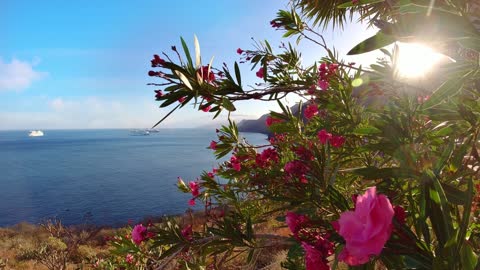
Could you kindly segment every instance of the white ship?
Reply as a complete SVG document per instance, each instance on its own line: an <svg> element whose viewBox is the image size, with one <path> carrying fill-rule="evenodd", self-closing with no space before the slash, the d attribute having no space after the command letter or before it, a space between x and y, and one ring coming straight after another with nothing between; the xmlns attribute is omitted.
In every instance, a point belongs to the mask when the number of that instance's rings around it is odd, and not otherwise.
<svg viewBox="0 0 480 270"><path fill-rule="evenodd" d="M44 136L44 133L40 130L32 130L34 131L30 131L29 136L31 137L35 137Z"/></svg>

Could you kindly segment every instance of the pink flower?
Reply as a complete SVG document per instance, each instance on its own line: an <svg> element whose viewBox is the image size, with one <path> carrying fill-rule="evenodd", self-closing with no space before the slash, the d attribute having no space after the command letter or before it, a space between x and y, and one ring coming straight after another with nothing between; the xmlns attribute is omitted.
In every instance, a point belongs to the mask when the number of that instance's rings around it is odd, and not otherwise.
<svg viewBox="0 0 480 270"><path fill-rule="evenodd" d="M283 121L280 119L274 118L270 116L269 115L266 119L266 125L269 127L273 124L279 123Z"/></svg>
<svg viewBox="0 0 480 270"><path fill-rule="evenodd" d="M204 81L211 82L215 81L215 75L211 70L210 66L202 66L197 72L203 79Z"/></svg>
<svg viewBox="0 0 480 270"><path fill-rule="evenodd" d="M310 221L308 217L304 215L297 214L293 212L287 212L286 217L286 223L292 233L296 236L300 230L304 225Z"/></svg>
<svg viewBox="0 0 480 270"><path fill-rule="evenodd" d="M131 235L133 241L136 245L140 245L146 238L147 232L147 228L142 225L143 224L137 224L133 229Z"/></svg>
<svg viewBox="0 0 480 270"><path fill-rule="evenodd" d="M392 219L394 215L394 211L390 202L386 196L376 194L376 187L371 187L362 195L358 196L354 211L347 211L342 213L338 222L339 228L338 232L346 241L345 247L340 255L340 259L350 265L357 265L367 263L371 255L379 255L391 234L392 228Z"/></svg>
<svg viewBox="0 0 480 270"><path fill-rule="evenodd" d="M318 82L318 86L319 86L321 90L327 90L329 86L329 83L327 81L323 80L319 80Z"/></svg>
<svg viewBox="0 0 480 270"><path fill-rule="evenodd" d="M320 141L322 144L326 144L332 137L332 134L327 132L325 129L322 129L322 130L318 132L317 136Z"/></svg>
<svg viewBox="0 0 480 270"><path fill-rule="evenodd" d="M210 149L215 150L216 150L217 144L217 142L212 140L210 144Z"/></svg>
<svg viewBox="0 0 480 270"><path fill-rule="evenodd" d="M209 104L208 106L203 106L201 109L203 110L201 111L208 112L211 110L211 106Z"/></svg>
<svg viewBox="0 0 480 270"><path fill-rule="evenodd" d="M190 206L195 206L196 202L195 204L195 199L193 198L189 200L188 203Z"/></svg>
<svg viewBox="0 0 480 270"><path fill-rule="evenodd" d="M259 78L264 78L264 68L260 68L256 73L256 76Z"/></svg>
<svg viewBox="0 0 480 270"><path fill-rule="evenodd" d="M308 88L307 92L308 94L313 95L317 89L316 85L312 85Z"/></svg>
<svg viewBox="0 0 480 270"><path fill-rule="evenodd" d="M314 247L304 242L302 242L302 246L305 251L305 258L306 270L330 270L330 268L326 261L322 252L318 250Z"/></svg>
<svg viewBox="0 0 480 270"><path fill-rule="evenodd" d="M193 234L192 225L189 225L187 226L181 230L181 234L186 240L191 241L192 241L193 237L192 238Z"/></svg>
<svg viewBox="0 0 480 270"><path fill-rule="evenodd" d="M242 55L244 51L240 48L237 49L237 54L241 55L241 53Z"/></svg>
<svg viewBox="0 0 480 270"><path fill-rule="evenodd" d="M300 176L301 176L308 172L308 167L302 162L298 160L293 160L295 161L291 161L285 164L284 168L285 172L293 175Z"/></svg>
<svg viewBox="0 0 480 270"><path fill-rule="evenodd" d="M165 60L160 58L159 56L155 54L153 59L151 61L151 66L154 67L163 66L161 65L165 64Z"/></svg>
<svg viewBox="0 0 480 270"><path fill-rule="evenodd" d="M241 165L240 161L236 156L232 156L230 160L231 166L235 171L240 171L241 169Z"/></svg>
<svg viewBox="0 0 480 270"><path fill-rule="evenodd" d="M154 92L156 93L155 97L158 101L163 95L162 90L155 90Z"/></svg>
<svg viewBox="0 0 480 270"><path fill-rule="evenodd" d="M180 97L178 100L178 102L183 103L185 102L186 98L184 97Z"/></svg>
<svg viewBox="0 0 480 270"><path fill-rule="evenodd" d="M304 109L304 114L307 119L311 119L312 118L319 113L318 106L315 104L309 104L305 110Z"/></svg>
<svg viewBox="0 0 480 270"><path fill-rule="evenodd" d="M126 263L131 264L132 264L134 260L134 256L132 254L128 253L125 258Z"/></svg>
<svg viewBox="0 0 480 270"><path fill-rule="evenodd" d="M213 178L215 177L215 174L213 172L209 172L207 173L208 177Z"/></svg>
<svg viewBox="0 0 480 270"><path fill-rule="evenodd" d="M330 145L331 143L332 147L338 148L342 146L344 144L345 140L346 139L342 136L339 136L333 135L330 140Z"/></svg>
<svg viewBox="0 0 480 270"><path fill-rule="evenodd" d="M192 196L196 197L200 194L199 190L199 186L198 182L192 181L189 182L189 188L190 186Z"/></svg>

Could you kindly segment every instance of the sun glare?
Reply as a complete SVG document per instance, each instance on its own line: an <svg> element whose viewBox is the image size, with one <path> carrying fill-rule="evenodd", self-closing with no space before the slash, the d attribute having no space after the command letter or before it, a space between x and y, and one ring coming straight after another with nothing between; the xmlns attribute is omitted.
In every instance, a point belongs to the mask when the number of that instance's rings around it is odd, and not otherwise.
<svg viewBox="0 0 480 270"><path fill-rule="evenodd" d="M420 44L415 44L399 43L398 50L398 57L395 66L398 76L408 78L414 78L423 77L427 75L432 69L436 65L440 63L440 62L445 56L441 54L437 53L430 48Z"/></svg>

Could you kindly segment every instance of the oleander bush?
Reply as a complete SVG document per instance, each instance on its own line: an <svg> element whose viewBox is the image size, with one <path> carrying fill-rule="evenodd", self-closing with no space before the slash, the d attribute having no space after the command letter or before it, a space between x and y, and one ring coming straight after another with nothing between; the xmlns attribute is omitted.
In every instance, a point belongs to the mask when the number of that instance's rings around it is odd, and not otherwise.
<svg viewBox="0 0 480 270"><path fill-rule="evenodd" d="M278 103L282 111L271 113L267 121L271 134L264 145L252 145L242 138L235 123L231 121L217 131L218 138L209 144L217 159L228 157L213 170L203 172L197 180L186 181L178 179L178 190L191 194L190 205L203 204L202 218L171 219L158 224L138 224L111 242L115 259L102 262L97 268L112 269L269 269L276 257L283 261L276 266L292 269L479 269L480 231L479 133L480 129L480 31L475 25L476 1L376 0L331 1L308 0L292 0L290 10L281 10L270 23L288 40L278 48L265 41L255 43L252 49L237 49L241 64L250 64L258 79L254 86L245 85L238 63L217 66L213 61L203 62L199 42L195 37L193 51L182 38L180 49L173 45L171 54L153 55L150 74L159 106L174 108L159 123L175 111L193 103L201 113L210 113L214 116L235 111L236 101L259 100ZM340 32L344 24L355 17L379 30L377 34L352 47L351 55L380 49L384 56L368 67L343 61L322 36L321 30L330 26ZM427 44L452 60L436 68L436 75L426 84L421 85L400 76L396 65L399 57L397 42L419 42ZM305 65L297 48L298 42L313 42L325 54ZM294 112L284 105L283 98L288 95L298 95L299 110Z"/></svg>

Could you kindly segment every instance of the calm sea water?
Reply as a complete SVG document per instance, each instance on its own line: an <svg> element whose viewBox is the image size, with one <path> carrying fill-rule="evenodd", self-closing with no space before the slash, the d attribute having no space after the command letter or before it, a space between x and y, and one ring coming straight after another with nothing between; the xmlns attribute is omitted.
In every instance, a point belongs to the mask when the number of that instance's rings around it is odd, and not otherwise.
<svg viewBox="0 0 480 270"><path fill-rule="evenodd" d="M149 136L132 136L131 130L47 130L44 137L28 137L28 131L0 131L0 226L7 226L22 222L38 223L48 218L59 218L66 224L77 224L88 222L103 225L119 225L131 220L139 220L149 216L158 216L182 213L187 209L190 196L179 192L176 187L176 180L179 175L186 180L193 180L204 170L210 170L218 163L214 158L212 151L206 148L211 140L216 138L214 130L188 129L164 129ZM261 134L247 133L243 135L252 143L264 143L266 137Z"/></svg>

